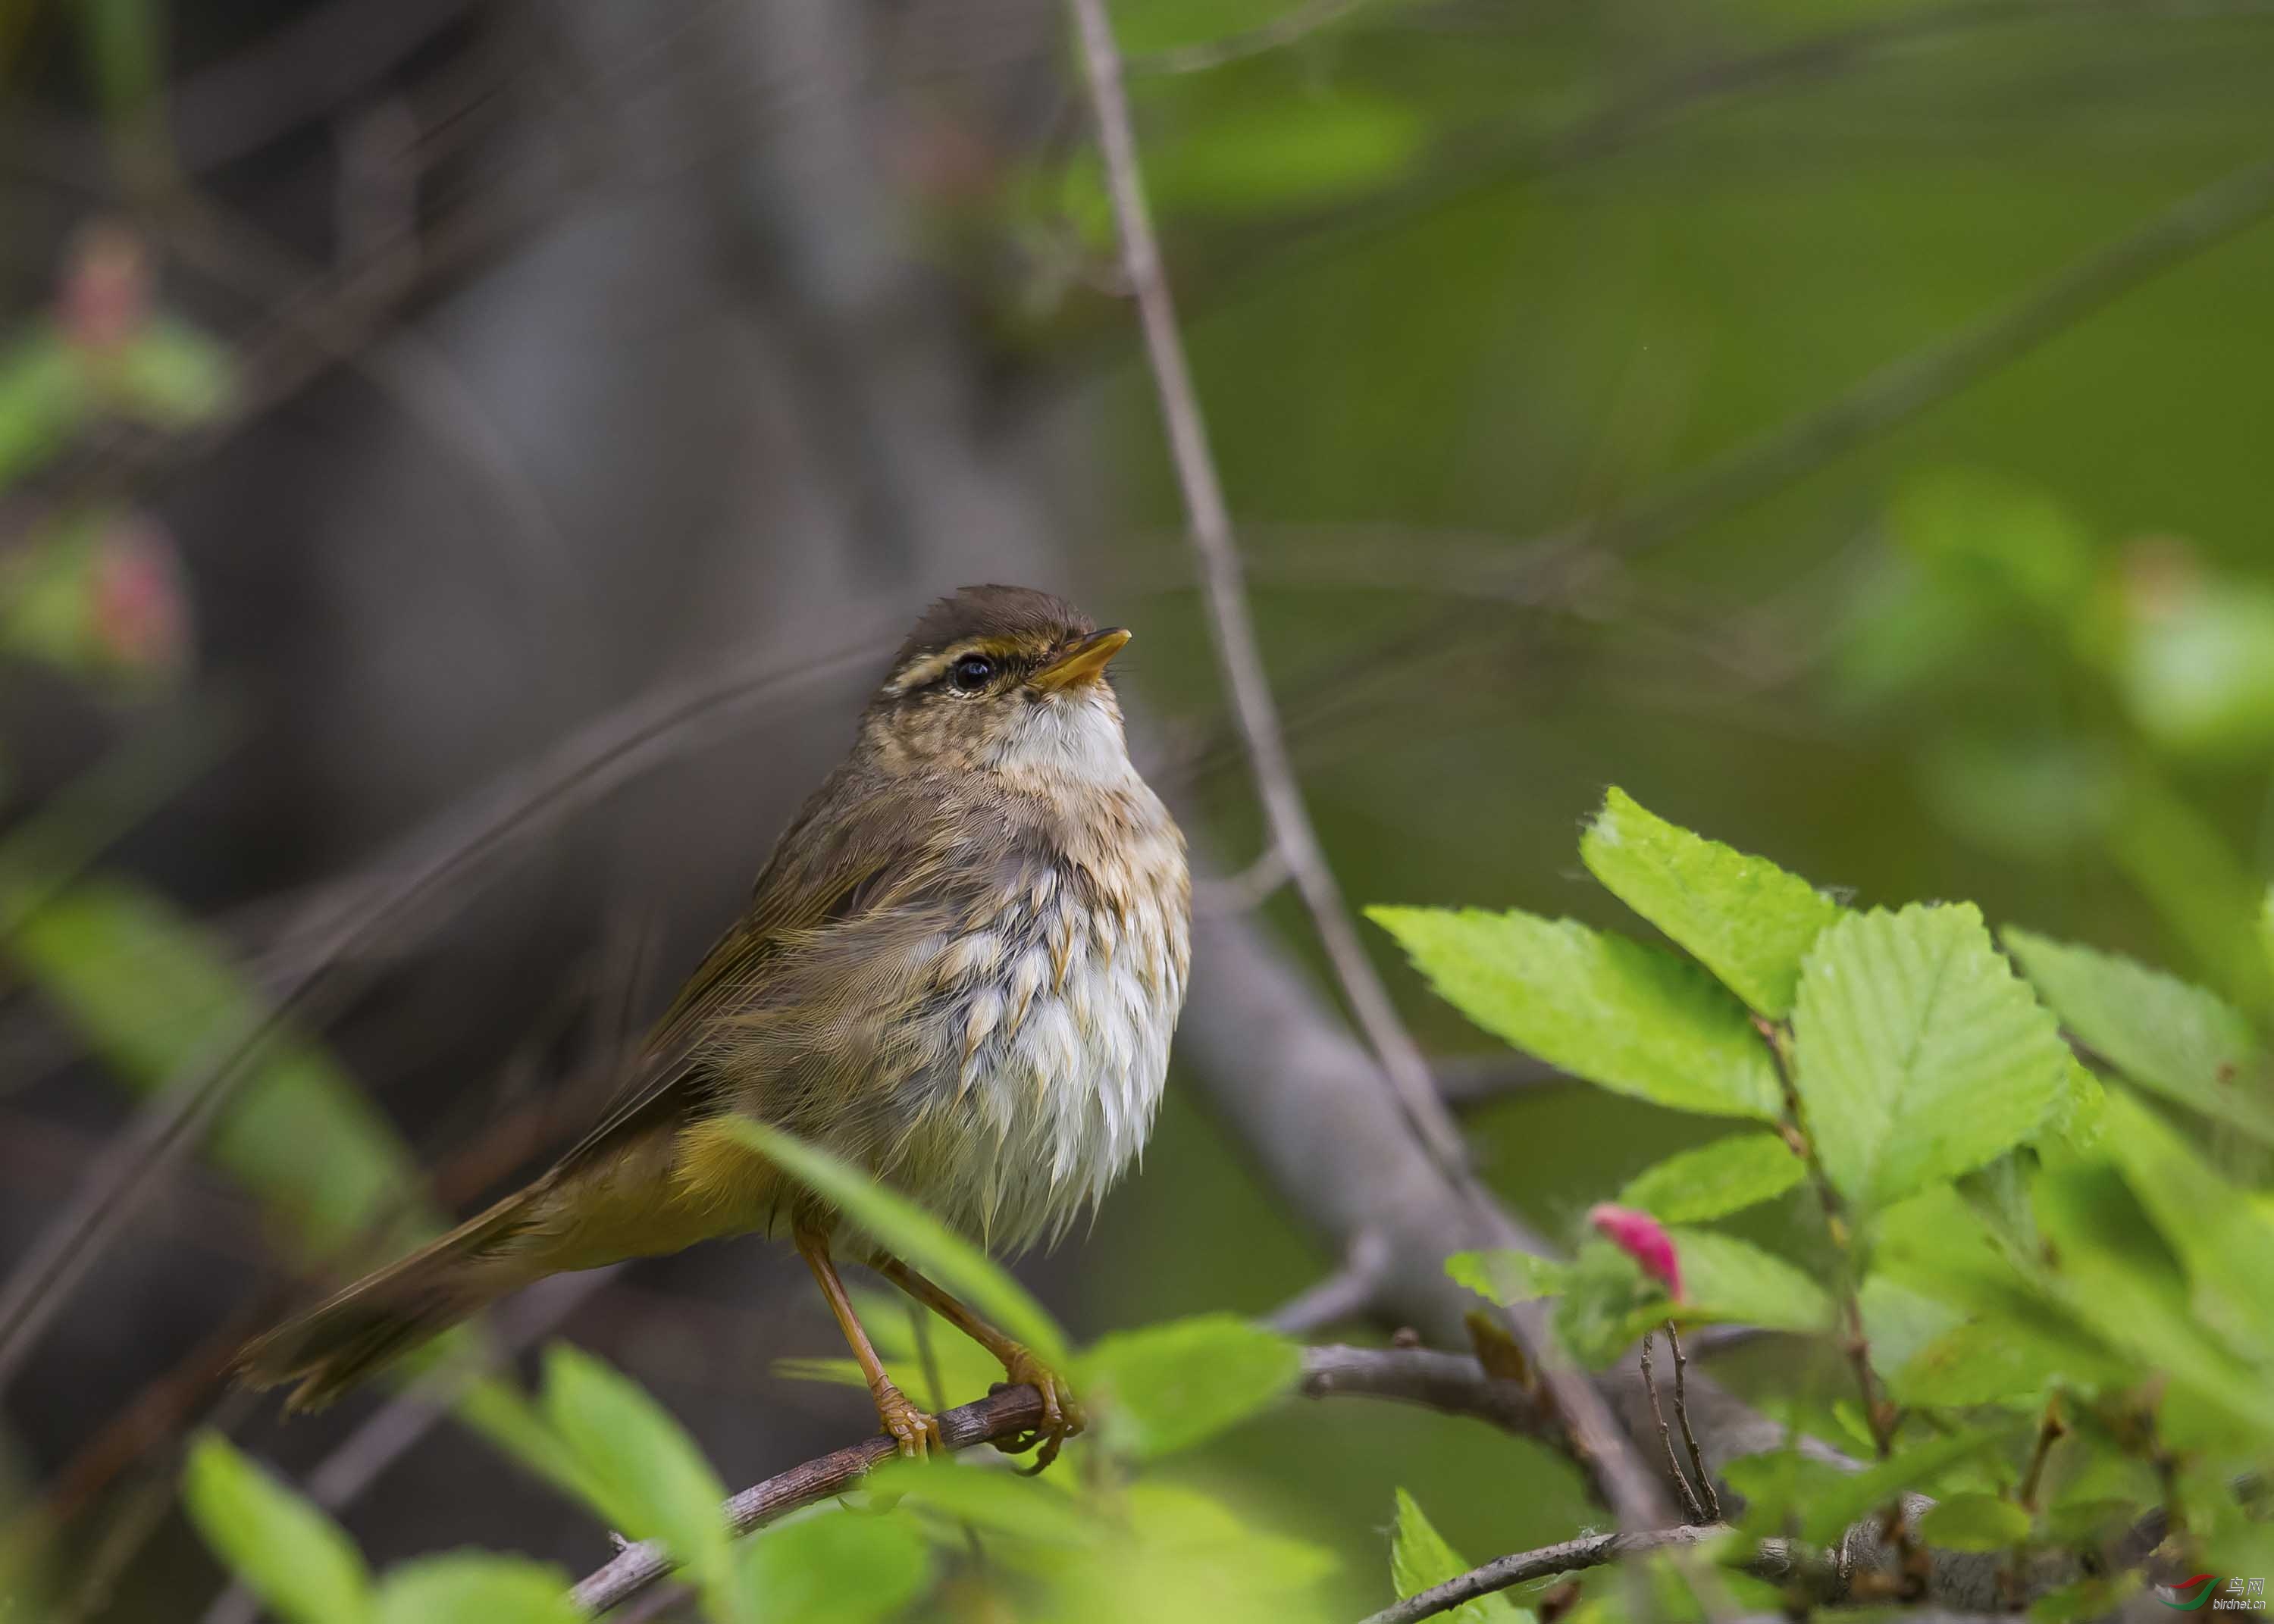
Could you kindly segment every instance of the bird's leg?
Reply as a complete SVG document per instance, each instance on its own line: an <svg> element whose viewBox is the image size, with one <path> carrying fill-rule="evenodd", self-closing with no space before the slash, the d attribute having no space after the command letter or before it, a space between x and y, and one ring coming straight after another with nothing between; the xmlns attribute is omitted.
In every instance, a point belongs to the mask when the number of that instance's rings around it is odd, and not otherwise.
<svg viewBox="0 0 2274 1624"><path fill-rule="evenodd" d="M1031 1470L1038 1473L1057 1458L1065 1439L1082 1432L1087 1421L1066 1380L1041 1362L1028 1349L987 1321L956 1297L896 1258L879 1252L871 1267L981 1345L1003 1365L1009 1384L1033 1386L1043 1402L1042 1447Z"/></svg>
<svg viewBox="0 0 2274 1624"><path fill-rule="evenodd" d="M920 1460L930 1450L943 1447L937 1421L907 1399L891 1380L856 1315L830 1254L827 1230L800 1224L794 1227L794 1242L813 1274L868 1383L884 1431L892 1438L901 1455Z"/></svg>

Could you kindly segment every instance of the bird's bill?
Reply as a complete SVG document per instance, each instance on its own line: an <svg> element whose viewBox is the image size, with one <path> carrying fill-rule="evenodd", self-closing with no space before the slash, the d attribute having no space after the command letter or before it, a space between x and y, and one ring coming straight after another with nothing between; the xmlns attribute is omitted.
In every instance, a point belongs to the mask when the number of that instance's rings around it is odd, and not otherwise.
<svg viewBox="0 0 2274 1624"><path fill-rule="evenodd" d="M1047 691L1061 689L1100 672L1133 637L1130 630L1118 627L1103 628L1077 642L1033 674L1030 681Z"/></svg>

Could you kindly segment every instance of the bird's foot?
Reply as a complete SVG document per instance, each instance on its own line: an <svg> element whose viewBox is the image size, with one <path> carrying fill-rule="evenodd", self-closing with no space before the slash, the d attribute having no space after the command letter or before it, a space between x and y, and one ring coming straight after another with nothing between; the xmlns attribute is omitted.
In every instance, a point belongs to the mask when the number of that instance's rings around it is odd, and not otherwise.
<svg viewBox="0 0 2274 1624"><path fill-rule="evenodd" d="M1008 1385L1031 1385L1043 1400L1042 1425L1032 1432L998 1445L1005 1453L1021 1453L1039 1442L1041 1447L1026 1475L1038 1475L1058 1458L1065 1440L1083 1431L1088 1421L1065 1380L1041 1362L1029 1351L1014 1344L1003 1359Z"/></svg>
<svg viewBox="0 0 2274 1624"><path fill-rule="evenodd" d="M915 1405L892 1383L886 1380L872 1387L871 1393L880 1420L882 1431L892 1439L900 1456L919 1461L933 1451L945 1449L937 1419Z"/></svg>

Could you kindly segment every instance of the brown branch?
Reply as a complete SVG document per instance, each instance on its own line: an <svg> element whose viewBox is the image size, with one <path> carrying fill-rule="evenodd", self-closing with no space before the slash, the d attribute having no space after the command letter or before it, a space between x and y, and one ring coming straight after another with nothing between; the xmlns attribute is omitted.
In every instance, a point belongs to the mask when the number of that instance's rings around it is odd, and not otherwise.
<svg viewBox="0 0 2274 1624"><path fill-rule="evenodd" d="M733 1495L722 1507L732 1530L745 1534L792 1510L845 1492L895 1452L893 1441L881 1433L800 1465ZM937 1417L944 1446L953 1452L1031 1432L1042 1424L1042 1401L1032 1386L1000 1387L983 1398ZM626 1545L609 1562L584 1579L569 1592L573 1603L596 1614L620 1605L671 1572L675 1564L659 1544L644 1542Z"/></svg>
<svg viewBox="0 0 2274 1624"><path fill-rule="evenodd" d="M1643 1531L1597 1534L1531 1551L1501 1557L1370 1615L1362 1624L1410 1624L1446 1613L1471 1600L1525 1583L1602 1566L1630 1554L1688 1549L1733 1531L1725 1525L1683 1526ZM1773 1561L1778 1575L1788 1570L1789 1561L1765 1553L1765 1560Z"/></svg>
<svg viewBox="0 0 2274 1624"><path fill-rule="evenodd" d="M1485 1421L1517 1434L1538 1437L1552 1432L1549 1416L1519 1383L1488 1377L1474 1358L1431 1350L1325 1346L1305 1349L1298 1394L1308 1398L1359 1397L1399 1402ZM796 1507L844 1491L893 1453L892 1441L880 1434L770 1477L731 1498L722 1509L735 1533L748 1533ZM1038 1425L1041 1406L1031 1387L999 1387L989 1397L939 1415L943 1438L951 1451L1013 1437ZM630 1545L576 1587L573 1598L595 1613L619 1605L672 1571L670 1559L651 1544Z"/></svg>

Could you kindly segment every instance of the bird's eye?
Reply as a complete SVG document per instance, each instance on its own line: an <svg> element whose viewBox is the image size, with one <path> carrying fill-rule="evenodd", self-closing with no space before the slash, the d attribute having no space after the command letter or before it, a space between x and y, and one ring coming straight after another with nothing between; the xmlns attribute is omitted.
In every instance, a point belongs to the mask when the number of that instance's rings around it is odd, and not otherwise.
<svg viewBox="0 0 2274 1624"><path fill-rule="evenodd" d="M951 683L959 692L972 693L982 689L997 671L996 661L983 654L972 653L956 660L949 672Z"/></svg>

